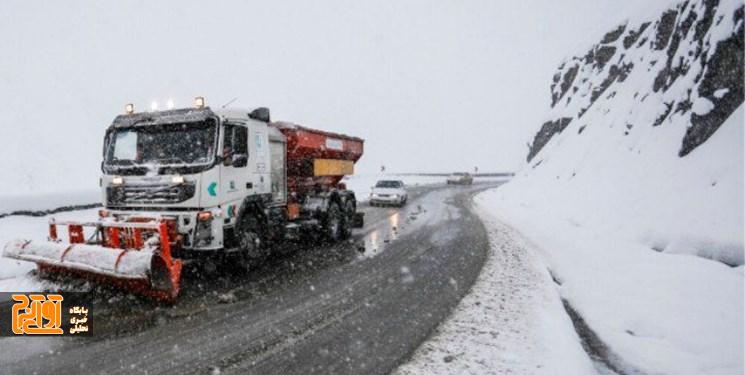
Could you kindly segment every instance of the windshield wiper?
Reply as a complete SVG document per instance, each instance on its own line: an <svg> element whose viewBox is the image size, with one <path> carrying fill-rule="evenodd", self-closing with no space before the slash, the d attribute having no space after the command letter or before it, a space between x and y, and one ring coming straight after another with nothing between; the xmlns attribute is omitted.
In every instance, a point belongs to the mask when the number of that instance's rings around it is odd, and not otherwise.
<svg viewBox="0 0 745 375"><path fill-rule="evenodd" d="M128 159L112 159L107 162L108 165L113 166L131 166L135 164L136 163L132 160Z"/></svg>
<svg viewBox="0 0 745 375"><path fill-rule="evenodd" d="M156 161L161 162L167 163L173 161L177 162L175 163L187 164L187 162L182 159L178 157L170 157L168 158L156 159Z"/></svg>

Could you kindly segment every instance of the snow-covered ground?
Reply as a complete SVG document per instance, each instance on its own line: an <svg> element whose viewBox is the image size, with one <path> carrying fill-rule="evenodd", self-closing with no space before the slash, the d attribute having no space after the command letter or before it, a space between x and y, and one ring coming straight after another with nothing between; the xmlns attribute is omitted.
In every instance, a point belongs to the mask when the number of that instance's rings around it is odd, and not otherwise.
<svg viewBox="0 0 745 375"><path fill-rule="evenodd" d="M536 248L513 229L496 220L492 212L481 207L478 211L488 230L491 245L488 257L481 273L467 296L463 298L453 313L414 354L411 361L397 369L396 375L433 374L589 374L597 373L587 354L583 351L580 340L563 308L559 294L555 288L545 264Z"/></svg>
<svg viewBox="0 0 745 375"><path fill-rule="evenodd" d="M77 190L64 192L48 193L26 194L0 194L0 214L5 214L20 210L37 211L42 211L67 206L83 205L100 202L101 198L101 191L97 188L86 190Z"/></svg>
<svg viewBox="0 0 745 375"><path fill-rule="evenodd" d="M566 128L556 133L511 182L477 197L476 202L535 242L559 284L559 293L624 365L646 373L685 374L742 374L744 370L744 323L745 276L743 272L745 223L744 216L744 109L742 103L742 77L730 78L736 68L713 64L714 55L742 57L742 50L724 42L742 37L742 1L727 0L715 5L704 1L680 2L664 14L674 21L668 25L681 38L668 49L663 24L656 18L632 20L615 40L601 45L616 48L605 66L579 56L561 67L565 71L576 65L576 74L563 74L570 84L547 116L553 119L571 119ZM663 69L669 56L672 62L691 67L668 76ZM702 136L700 118L713 114L724 118L707 117L709 129L715 129L709 138ZM627 72L604 85L610 66ZM624 47L627 37L639 29L638 41ZM694 22L699 32L686 32L684 19ZM707 31L707 13L714 20ZM733 113L723 112L733 103Z"/></svg>
<svg viewBox="0 0 745 375"><path fill-rule="evenodd" d="M745 370L745 278L744 267L745 117L742 102L742 78L736 67L714 63L717 59L742 63L742 13L742 1L726 0L716 3L701 1L664 1L664 14L642 15L608 34L592 49L562 63L552 87L554 103L532 146L532 160L509 183L478 195L475 200L492 234L492 253L476 285L448 320L400 371L406 373L525 373L532 366L551 362L554 353L538 349L554 335L565 338L565 348L576 347L566 332L568 315L576 323L600 373L604 370L592 348L601 348L603 362L622 373L673 374L743 374ZM523 316L538 317L542 312L552 314L558 329L547 332L540 318L533 318L538 328L520 323ZM517 229L538 250L516 250L523 246L505 226ZM525 265L517 267L511 258L502 255L506 248L511 255L522 254ZM566 353L567 365L579 365L578 357ZM567 306L564 312L549 307L563 299ZM557 369L548 373L581 373L581 369ZM538 303L540 295L549 296L556 290L551 303ZM547 283L544 268L554 280ZM513 286L525 283L523 290Z"/></svg>
<svg viewBox="0 0 745 375"><path fill-rule="evenodd" d="M525 234L540 247L551 271L561 284L560 293L609 347L628 363L648 373L685 374L743 374L743 308L745 287L742 263L743 219L743 111L742 106L708 141L683 160L659 144L650 145L646 158L625 160L636 165L607 169L608 173L584 173L592 182L557 183L554 173L525 173L500 188L477 196L477 203ZM740 265L734 268L717 260Z"/></svg>

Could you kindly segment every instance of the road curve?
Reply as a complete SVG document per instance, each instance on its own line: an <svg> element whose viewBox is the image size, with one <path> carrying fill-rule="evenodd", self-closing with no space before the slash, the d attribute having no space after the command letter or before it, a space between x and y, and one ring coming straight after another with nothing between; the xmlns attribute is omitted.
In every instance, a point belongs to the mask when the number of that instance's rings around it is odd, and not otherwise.
<svg viewBox="0 0 745 375"><path fill-rule="evenodd" d="M94 338L13 337L1 339L0 346L15 348L0 356L0 373L15 374L33 373L184 374L218 373L229 374L387 373L406 360L448 314L474 282L486 258L488 247L488 236L481 222L471 210L471 199L474 193L496 184L478 184L470 187L427 186L412 189L408 206L401 209L362 207L366 214L366 227L356 231L351 241L331 246L298 246L247 276L233 275L187 280L180 300L176 305L167 307L105 289L96 291L92 323L105 333ZM217 303L220 298L229 303Z"/></svg>

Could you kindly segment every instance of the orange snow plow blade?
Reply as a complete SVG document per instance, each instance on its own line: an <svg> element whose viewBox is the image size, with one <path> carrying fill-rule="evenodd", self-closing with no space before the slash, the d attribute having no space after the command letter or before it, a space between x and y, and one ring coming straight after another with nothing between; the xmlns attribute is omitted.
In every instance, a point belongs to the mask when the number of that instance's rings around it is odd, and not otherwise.
<svg viewBox="0 0 745 375"><path fill-rule="evenodd" d="M14 240L6 244L3 253L5 257L37 263L40 272L70 274L101 282L109 282L118 287L158 300L173 302L178 296L182 265L181 260L171 257L171 248L178 243L174 221L165 219L140 218L122 222L112 221L103 221L90 223L49 221L49 241ZM69 243L62 243L57 237L57 228L60 224L68 227ZM85 242L84 227L94 227L95 233L89 240Z"/></svg>

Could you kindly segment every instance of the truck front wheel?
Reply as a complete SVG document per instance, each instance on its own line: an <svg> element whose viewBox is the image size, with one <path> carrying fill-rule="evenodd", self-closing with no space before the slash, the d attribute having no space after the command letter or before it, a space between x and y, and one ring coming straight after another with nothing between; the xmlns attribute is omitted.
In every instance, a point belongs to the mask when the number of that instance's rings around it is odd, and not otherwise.
<svg viewBox="0 0 745 375"><path fill-rule="evenodd" d="M240 251L240 268L246 272L260 264L264 257L261 246L261 241L258 232L258 221L253 217L248 215L242 219L240 225L236 234Z"/></svg>

